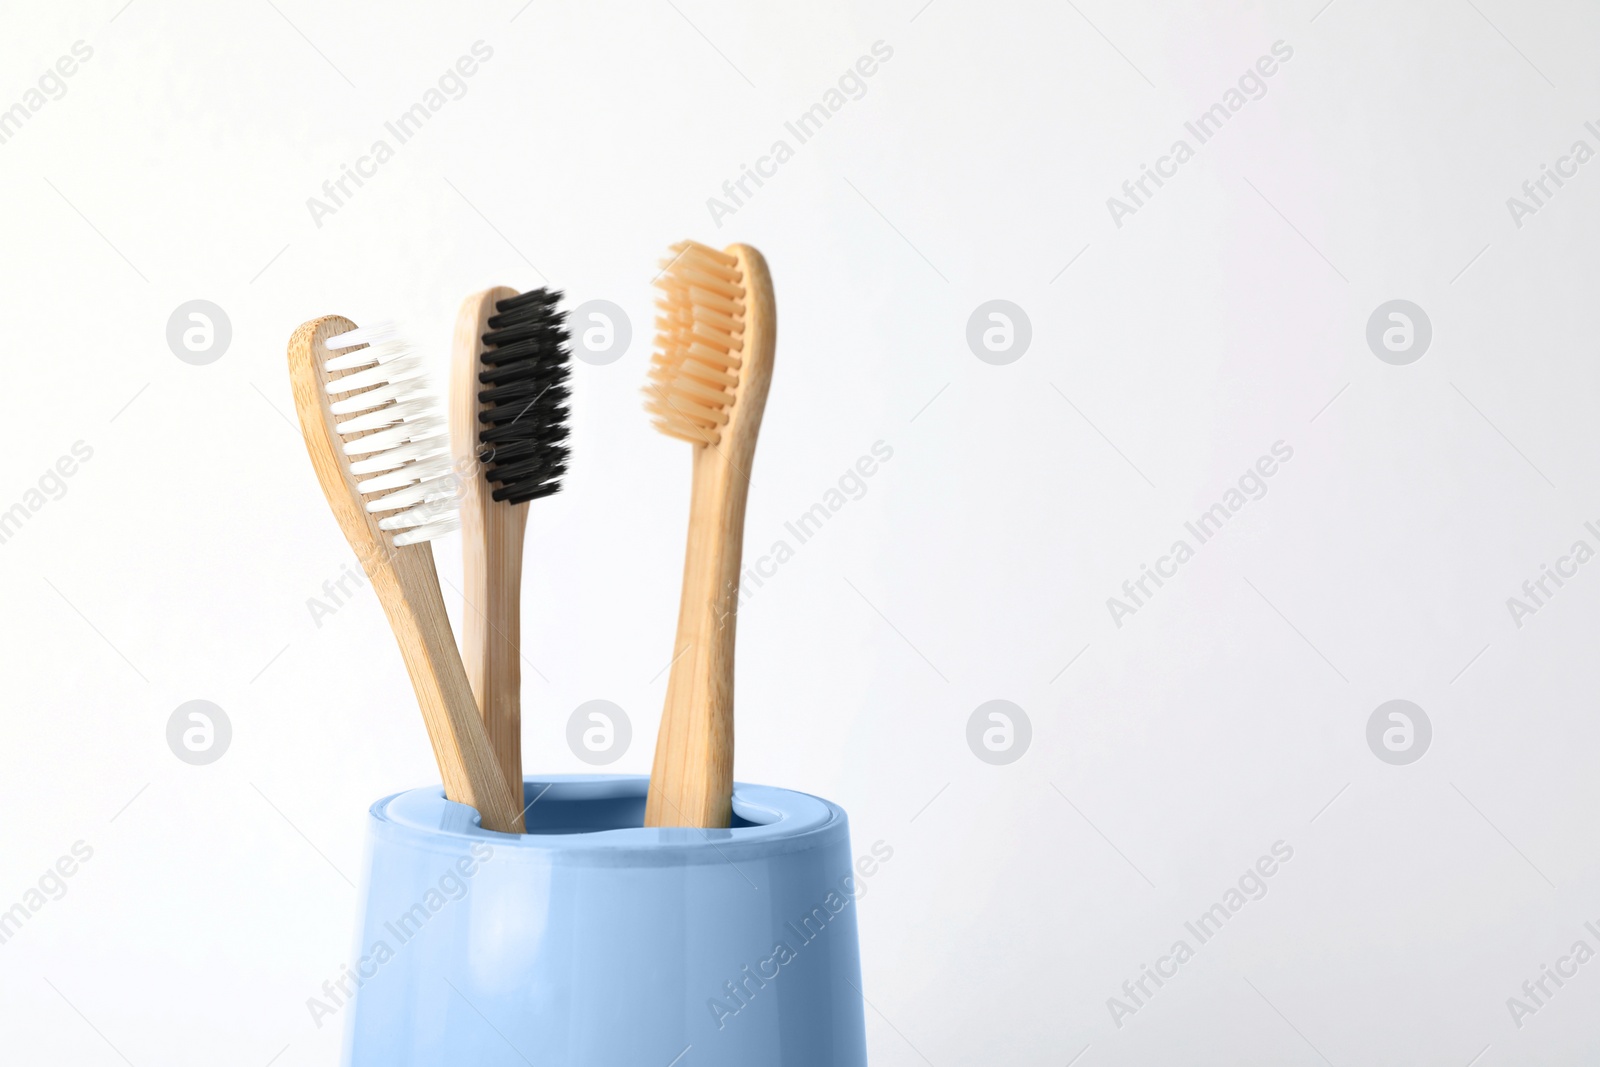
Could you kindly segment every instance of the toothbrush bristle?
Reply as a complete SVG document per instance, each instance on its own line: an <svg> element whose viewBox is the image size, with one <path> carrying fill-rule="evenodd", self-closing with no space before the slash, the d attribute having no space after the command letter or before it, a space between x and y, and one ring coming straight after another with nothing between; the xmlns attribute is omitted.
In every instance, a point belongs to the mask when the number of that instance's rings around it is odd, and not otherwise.
<svg viewBox="0 0 1600 1067"><path fill-rule="evenodd" d="M378 527L393 532L396 546L430 541L459 527L458 496L449 447L448 427L439 398L427 388L421 359L389 325L361 328L327 339L326 346L334 354L326 362L331 411L338 419L335 426L368 512L382 515Z"/></svg>
<svg viewBox="0 0 1600 1067"><path fill-rule="evenodd" d="M497 314L486 320L490 330L482 335L480 382L487 387L479 393L480 459L495 500L515 504L558 493L567 464L568 411L570 360L565 312L558 308L562 292L541 288L496 302Z"/></svg>
<svg viewBox="0 0 1600 1067"><path fill-rule="evenodd" d="M746 310L744 282L737 257L690 240L674 245L655 283L664 295L657 302L655 349L646 387L646 409L661 432L697 445L716 445L736 395L743 348Z"/></svg>

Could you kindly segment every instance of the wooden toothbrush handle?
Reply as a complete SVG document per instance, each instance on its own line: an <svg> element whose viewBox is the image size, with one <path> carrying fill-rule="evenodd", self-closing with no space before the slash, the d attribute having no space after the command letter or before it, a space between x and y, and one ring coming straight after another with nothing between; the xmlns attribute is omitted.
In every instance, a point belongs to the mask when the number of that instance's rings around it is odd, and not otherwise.
<svg viewBox="0 0 1600 1067"><path fill-rule="evenodd" d="M454 332L449 415L453 458L459 480L463 549L464 599L462 657L469 682L499 765L513 795L520 798L524 790L521 751L520 595L523 546L529 506L494 501L479 458L479 402L482 340L497 301L517 296L515 288L499 286L467 296L458 310Z"/></svg>
<svg viewBox="0 0 1600 1067"><path fill-rule="evenodd" d="M389 618L420 704L431 745L444 780L447 797L478 809L484 828L509 833L523 833L522 804L509 787L478 711L440 593L430 545L424 543L397 548L392 563L394 582L374 583Z"/></svg>
<svg viewBox="0 0 1600 1067"><path fill-rule="evenodd" d="M645 826L727 827L730 823L734 745L734 673L739 576L748 481L743 471L734 471L726 455L715 447L696 448L684 577L673 663L656 748L645 818Z"/></svg>
<svg viewBox="0 0 1600 1067"><path fill-rule="evenodd" d="M521 728L520 603L523 543L528 514L528 503L509 506L498 504L484 511L482 524L463 522L464 593L465 599L463 656L466 674L503 776L515 795L522 792Z"/></svg>

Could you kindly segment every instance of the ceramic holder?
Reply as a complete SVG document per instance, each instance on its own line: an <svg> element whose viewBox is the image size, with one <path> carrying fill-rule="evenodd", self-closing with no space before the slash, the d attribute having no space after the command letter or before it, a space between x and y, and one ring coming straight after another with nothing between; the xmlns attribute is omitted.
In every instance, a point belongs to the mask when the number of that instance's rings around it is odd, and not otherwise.
<svg viewBox="0 0 1600 1067"><path fill-rule="evenodd" d="M855 894L846 814L838 806L807 794L736 783L730 829L643 828L647 777L586 775L526 778L527 834L511 835L481 829L476 811L446 799L439 785L396 794L373 804L359 942L347 978L345 1062L355 1067L504 1067L637 1064L646 1067L866 1067Z"/></svg>

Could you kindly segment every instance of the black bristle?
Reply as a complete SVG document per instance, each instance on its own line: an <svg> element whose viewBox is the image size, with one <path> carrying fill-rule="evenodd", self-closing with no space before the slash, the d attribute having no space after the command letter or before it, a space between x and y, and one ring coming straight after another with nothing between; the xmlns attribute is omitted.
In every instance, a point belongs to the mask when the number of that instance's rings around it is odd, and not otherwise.
<svg viewBox="0 0 1600 1067"><path fill-rule="evenodd" d="M488 387L480 392L480 458L495 501L519 503L557 493L567 462L567 408L570 355L565 312L558 308L561 292L540 288L495 303L497 314L486 320L490 330L482 335L480 383Z"/></svg>

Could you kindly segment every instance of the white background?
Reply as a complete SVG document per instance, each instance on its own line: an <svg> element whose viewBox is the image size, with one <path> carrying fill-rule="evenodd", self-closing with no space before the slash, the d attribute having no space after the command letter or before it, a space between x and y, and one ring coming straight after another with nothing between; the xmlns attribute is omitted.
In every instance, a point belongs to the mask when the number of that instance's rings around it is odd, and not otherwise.
<svg viewBox="0 0 1600 1067"><path fill-rule="evenodd" d="M849 809L858 852L880 838L895 849L860 906L868 1034L874 1064L1578 1064L1600 1057L1600 962L1590 962L1519 1028L1505 1002L1600 920L1596 689L1600 565L1589 564L1518 628L1505 602L1600 519L1593 300L1600 164L1590 164L1517 227L1505 202L1600 119L1600 12L1575 2L1313 0L1283 4L670 3L418 5L113 1L8 10L0 43L0 108L11 106L79 39L94 55L0 150L1 510L81 439L94 455L0 550L6 721L0 757L0 908L11 906L79 839L95 854L0 952L0 1038L7 1063L334 1064L340 1027L314 1027L305 1003L349 956L366 805L435 775L419 714L371 590L315 625L306 603L351 560L292 424L283 342L316 314L399 320L443 372L456 304L482 286L549 284L626 309L635 339L618 363L575 366L572 466L564 492L534 508L525 589L525 762L530 772L587 770L565 745L566 718L583 700L615 700L633 719L633 745L613 769L648 771L676 613L688 487L687 447L652 432L640 408L656 259L676 239L755 243L770 259L781 312L777 366L750 497L746 555L762 553L880 439L894 456L742 609L737 776L826 795ZM1147 605L1115 626L1106 603L1279 440L1294 457ZM1116 1024L1106 1003L1280 839L1294 858L1138 1012ZM1144 207L1115 226L1106 203L1279 40L1294 56ZM878 40L894 55L751 200L717 227L706 205ZM316 226L306 205L480 39L494 56L347 204ZM187 699L216 701L234 725L224 758L193 768L167 749L167 717ZM1391 767L1367 748L1367 717L1394 697L1426 709L1434 740L1420 762ZM1434 341L1410 366L1380 362L1364 339L1372 310L1399 297L1427 311ZM179 362L164 337L174 307L213 300L232 320L231 348L208 367ZM1020 761L991 767L967 747L968 716L991 698L1021 705L1034 734ZM974 308L997 297L1026 309L1033 343L1005 367L979 361L964 338ZM437 546L441 574L459 582L459 540Z"/></svg>

